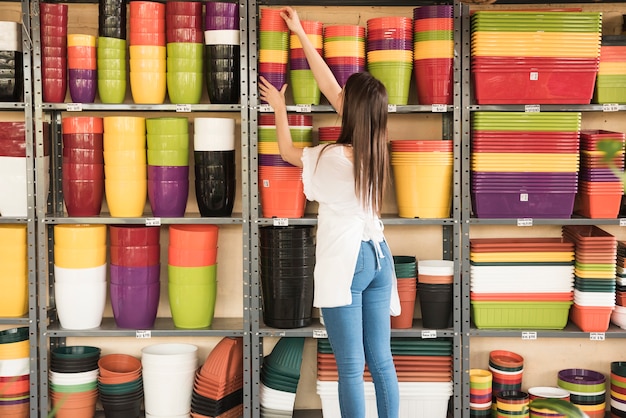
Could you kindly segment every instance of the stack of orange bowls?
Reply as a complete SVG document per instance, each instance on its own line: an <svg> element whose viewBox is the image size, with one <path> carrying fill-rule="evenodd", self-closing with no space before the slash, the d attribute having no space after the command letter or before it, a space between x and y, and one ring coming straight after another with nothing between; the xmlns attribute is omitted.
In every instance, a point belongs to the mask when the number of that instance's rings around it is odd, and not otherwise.
<svg viewBox="0 0 626 418"><path fill-rule="evenodd" d="M73 102L80 103L94 103L97 87L97 79L96 72L97 68L96 49L96 37L91 35L81 34L67 34L68 74L68 80L70 95Z"/></svg>
<svg viewBox="0 0 626 418"><path fill-rule="evenodd" d="M62 119L63 153L62 188L66 208L69 216L96 216L100 215L104 191L103 128L103 119L99 117L67 117Z"/></svg>
<svg viewBox="0 0 626 418"><path fill-rule="evenodd" d="M130 1L129 35L130 79L131 92L134 102L140 104L163 104L166 94L166 58L165 3L146 1Z"/></svg>
<svg viewBox="0 0 626 418"><path fill-rule="evenodd" d="M366 66L365 53L365 28L357 25L335 25L324 27L324 35L323 42L324 58L333 73L339 84L343 87L351 74L365 71Z"/></svg>
<svg viewBox="0 0 626 418"><path fill-rule="evenodd" d="M300 41L297 35L290 35L290 58L289 62L290 70L290 80L293 97L295 104L304 104L319 105L321 93L305 55ZM322 22L318 21L311 21L303 20L301 22L306 35L319 54L322 55L323 46L322 33Z"/></svg>
<svg viewBox="0 0 626 418"><path fill-rule="evenodd" d="M67 79L66 75L67 67L67 38L68 16L68 8L67 4L48 3L44 2L39 4L40 12L41 49L42 63L42 93L44 102L57 103L62 103L65 99L67 87Z"/></svg>
<svg viewBox="0 0 626 418"><path fill-rule="evenodd" d="M105 181L105 194L110 214L114 217L140 217L143 213L147 198L147 166L146 143L146 131L145 118L141 117L121 116L104 117L104 133L103 137Z"/></svg>
<svg viewBox="0 0 626 418"><path fill-rule="evenodd" d="M202 24L202 2L168 1L166 5L167 74L167 88L170 101L175 104L196 104L200 102L202 91L203 67L203 54L204 50Z"/></svg>
<svg viewBox="0 0 626 418"><path fill-rule="evenodd" d="M413 22L411 18L390 16L368 19L367 24L367 65L368 71L385 85L388 95L388 103L394 105L407 105L408 101L411 77L413 68Z"/></svg>
<svg viewBox="0 0 626 418"><path fill-rule="evenodd" d="M278 9L262 8L260 12L259 57L259 75L265 77L276 89L281 89L287 80L287 66L289 49L289 30Z"/></svg>
<svg viewBox="0 0 626 418"><path fill-rule="evenodd" d="M453 5L432 5L415 8L413 12L414 18L414 56L415 78L419 103L424 105L435 104L453 104L453 58L454 54L453 27Z"/></svg>
<svg viewBox="0 0 626 418"><path fill-rule="evenodd" d="M2 265L2 270L0 273L0 317L19 317L27 314L28 304L27 242L26 235L26 224L6 224L0 226L0 265Z"/></svg>
<svg viewBox="0 0 626 418"><path fill-rule="evenodd" d="M276 135L275 119L273 114L261 114L259 120L259 179L261 208L264 217L276 217L299 218L303 216L306 202L302 180L302 169L284 161L280 155ZM312 117L307 115L288 114L291 135L295 146L300 147L310 146L312 142Z"/></svg>

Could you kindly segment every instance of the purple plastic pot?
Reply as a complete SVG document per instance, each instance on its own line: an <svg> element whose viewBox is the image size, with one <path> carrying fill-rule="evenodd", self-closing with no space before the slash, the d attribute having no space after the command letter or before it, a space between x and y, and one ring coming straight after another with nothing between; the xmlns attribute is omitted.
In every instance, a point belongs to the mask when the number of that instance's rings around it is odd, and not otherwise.
<svg viewBox="0 0 626 418"><path fill-rule="evenodd" d="M453 5L428 5L426 6L422 6L418 8L413 8L413 19L428 18L453 18Z"/></svg>
<svg viewBox="0 0 626 418"><path fill-rule="evenodd" d="M160 264L143 267L129 267L110 264L110 282L119 285L125 285L134 286L158 283L160 279Z"/></svg>
<svg viewBox="0 0 626 418"><path fill-rule="evenodd" d="M189 180L184 180L162 181L148 180L148 198L154 215L158 217L180 217L184 216L188 197L189 185Z"/></svg>
<svg viewBox="0 0 626 418"><path fill-rule="evenodd" d="M576 193L568 192L536 193L529 195L529 201L520 201L519 192L504 193L500 191L493 193L482 193L484 192L471 193L473 210L476 216L480 218L523 218L527 217L534 218L567 218L571 217Z"/></svg>
<svg viewBox="0 0 626 418"><path fill-rule="evenodd" d="M239 8L238 3L232 2L215 2L211 1L206 3L205 8L205 12L206 16L214 16L218 15L220 16L239 17Z"/></svg>
<svg viewBox="0 0 626 418"><path fill-rule="evenodd" d="M563 369L558 372L558 378L566 382L578 384L589 385L594 385L604 383L606 380L605 376L602 373L591 370L585 369Z"/></svg>
<svg viewBox="0 0 626 418"><path fill-rule="evenodd" d="M147 165L147 177L149 181L167 181L184 180L188 180L189 176L189 166L159 166Z"/></svg>
<svg viewBox="0 0 626 418"><path fill-rule="evenodd" d="M114 318L118 327L132 329L149 329L153 327L157 312L160 294L160 282L156 282L151 284L131 286L133 285L120 285L113 283L110 284L110 297Z"/></svg>
<svg viewBox="0 0 626 418"><path fill-rule="evenodd" d="M94 103L97 87L97 77L95 71L91 70L71 70L70 68L68 81L70 96L73 102L78 103ZM71 74L74 71L93 71L93 76L89 78L77 78Z"/></svg>

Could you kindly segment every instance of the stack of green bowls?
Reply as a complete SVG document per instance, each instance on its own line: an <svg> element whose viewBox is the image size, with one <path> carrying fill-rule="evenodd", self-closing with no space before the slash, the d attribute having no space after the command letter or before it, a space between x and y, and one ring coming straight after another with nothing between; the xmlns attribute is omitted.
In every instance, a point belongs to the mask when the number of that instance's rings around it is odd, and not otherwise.
<svg viewBox="0 0 626 418"><path fill-rule="evenodd" d="M117 38L99 37L97 41L97 67L98 93L102 103L111 104L118 104L123 102L126 94L126 80L127 76L126 65L126 40Z"/></svg>
<svg viewBox="0 0 626 418"><path fill-rule="evenodd" d="M203 66L203 57L204 45L201 43L178 42L167 43L167 88L170 101L174 104L199 104L202 94Z"/></svg>

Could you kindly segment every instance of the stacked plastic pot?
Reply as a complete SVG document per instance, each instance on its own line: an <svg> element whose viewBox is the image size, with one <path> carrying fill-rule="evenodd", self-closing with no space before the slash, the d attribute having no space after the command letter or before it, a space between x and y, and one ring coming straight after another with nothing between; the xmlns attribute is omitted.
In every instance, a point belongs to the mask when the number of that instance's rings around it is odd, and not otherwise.
<svg viewBox="0 0 626 418"><path fill-rule="evenodd" d="M142 368L140 360L130 355L124 354L108 354L100 358L98 362L99 371L98 382L99 399L105 412L105 417L122 417L135 418L140 416L141 408L143 401L143 389Z"/></svg>
<svg viewBox="0 0 626 418"><path fill-rule="evenodd" d="M174 104L199 104L202 95L203 61L202 2L177 1L175 2L166 2L165 7L166 12L167 70L167 89L170 102Z"/></svg>
<svg viewBox="0 0 626 418"><path fill-rule="evenodd" d="M341 87L343 87L351 74L365 71L366 67L365 44L366 36L364 27L356 25L334 25L330 26L325 26L323 32L323 50L324 58Z"/></svg>
<svg viewBox="0 0 626 418"><path fill-rule="evenodd" d="M389 16L369 19L367 23L367 70L385 85L388 95L388 103L394 105L406 105L408 101L413 65L413 20L410 18Z"/></svg>
<svg viewBox="0 0 626 418"><path fill-rule="evenodd" d="M612 311L615 306L616 266L617 240L614 236L598 227L591 225L580 226L568 225L562 227L563 237L575 243L575 262L574 303L570 312L570 320L584 332L605 332L608 328Z"/></svg>
<svg viewBox="0 0 626 418"><path fill-rule="evenodd" d="M189 344L166 343L146 346L141 351L141 359L144 395L145 412L147 416L154 418L186 417L190 415L194 377L198 367L197 346Z"/></svg>
<svg viewBox="0 0 626 418"><path fill-rule="evenodd" d="M622 35L603 35L600 50L600 59L598 73L596 78L593 102L603 104L608 103L615 104L613 103L622 104L626 103L626 72L623 67L626 63L626 36Z"/></svg>
<svg viewBox="0 0 626 418"><path fill-rule="evenodd" d="M98 95L102 103L120 104L125 100L127 83L126 50L127 46L126 35L127 11L126 2L121 0L100 0L99 2L97 52L97 65Z"/></svg>
<svg viewBox="0 0 626 418"><path fill-rule="evenodd" d="M40 23L41 43L42 65L42 96L44 102L55 103L61 103L65 101L67 86L67 38L68 8L67 4L53 3L47 3L43 2L39 4L40 10Z"/></svg>
<svg viewBox="0 0 626 418"><path fill-rule="evenodd" d="M397 286L401 307L401 315L391 317L391 327L395 329L408 328L412 327L415 305L417 294L417 269L416 258L413 256L393 256L394 262L394 267L397 279Z"/></svg>
<svg viewBox="0 0 626 418"><path fill-rule="evenodd" d="M414 26L414 70L417 90L418 102L423 105L436 104L453 104L453 60L454 56L453 25L453 5L433 5L431 6L422 6L413 10Z"/></svg>
<svg viewBox="0 0 626 418"><path fill-rule="evenodd" d="M114 217L140 217L143 213L146 204L147 190L146 129L145 119L141 117L121 116L109 116L103 118L104 131L103 138L105 181L105 195L110 214Z"/></svg>
<svg viewBox="0 0 626 418"><path fill-rule="evenodd" d="M598 151L597 142L602 141L610 141L614 143L616 148L620 149L612 161L611 166L621 172L624 168L624 148L626 135L622 132L616 132L600 130L582 130L580 136L581 160L579 190L578 194L579 202L579 212L584 216L590 218L617 218L621 205L624 186L620 180L612 171L609 165L604 160L604 151Z"/></svg>
<svg viewBox="0 0 626 418"><path fill-rule="evenodd" d="M622 361L618 361L614 362L611 362L610 383L610 389L611 393L610 406L611 414L620 417L626 416L626 400L623 396L626 388L626 364Z"/></svg>
<svg viewBox="0 0 626 418"><path fill-rule="evenodd" d="M280 155L277 142L275 121L274 114L261 114L259 120L259 180L261 209L264 217L276 217L301 218L304 214L306 202L302 180L302 169L284 161ZM307 115L299 115L289 114L288 119L291 134L294 145L298 147L305 147L312 145L312 117Z"/></svg>
<svg viewBox="0 0 626 418"><path fill-rule="evenodd" d="M215 225L205 224L196 224L192 225L171 225L169 229L170 238L168 250L168 294L172 317L175 327L193 329L209 327L212 323L215 307L217 291L217 248L219 228Z"/></svg>
<svg viewBox="0 0 626 418"><path fill-rule="evenodd" d="M55 303L60 325L64 328L77 330L95 328L101 325L106 299L107 289L106 275L107 271L106 256L106 225L70 224L66 225L54 225L54 277Z"/></svg>
<svg viewBox="0 0 626 418"><path fill-rule="evenodd" d="M494 350L489 353L489 370L492 374L492 411L499 414L506 413L506 407L498 404L498 397L503 398L515 396L522 391L522 384L524 365L524 358L520 355L511 351L501 350ZM528 395L526 394L525 404L528 402Z"/></svg>
<svg viewBox="0 0 626 418"><path fill-rule="evenodd" d="M5 224L0 226L0 263L3 267L0 273L0 316L5 317L20 317L26 314L28 310L28 296L27 229L25 224Z"/></svg>
<svg viewBox="0 0 626 418"><path fill-rule="evenodd" d="M63 164L62 169L62 187L65 206L69 216L98 216L101 210L104 193L104 185L103 126L103 119L99 117L67 117L62 119Z"/></svg>
<svg viewBox="0 0 626 418"><path fill-rule="evenodd" d="M280 90L287 81L287 67L289 52L289 30L278 9L260 8L259 37L259 66L258 71L260 76L262 76L275 87Z"/></svg>
<svg viewBox="0 0 626 418"><path fill-rule="evenodd" d="M98 17L98 34L99 38L108 38L122 40L126 40L127 18L127 7L121 7L127 4L122 0L99 0Z"/></svg>
<svg viewBox="0 0 626 418"><path fill-rule="evenodd" d="M297 35L291 34L290 39L289 66L289 75L293 98L295 104L312 105L319 105L321 93L310 68L300 41ZM323 51L322 22L303 20L301 23L306 35L318 53L322 55Z"/></svg>
<svg viewBox="0 0 626 418"><path fill-rule="evenodd" d="M117 327L131 329L152 329L156 317L158 308L160 292L160 229L156 227L111 225L109 229L110 234L110 298L114 317Z"/></svg>
<svg viewBox="0 0 626 418"><path fill-rule="evenodd" d="M470 369L469 374L470 406L470 417L492 417L492 374L489 370L477 369Z"/></svg>
<svg viewBox="0 0 626 418"><path fill-rule="evenodd" d="M341 126L328 126L324 127L318 127L318 140L320 144L335 143L339 137L341 132Z"/></svg>
<svg viewBox="0 0 626 418"><path fill-rule="evenodd" d="M23 91L23 82L24 78L23 65L22 42L22 26L19 22L0 21L0 58L3 58L0 62L0 102L16 102L21 100Z"/></svg>
<svg viewBox="0 0 626 418"><path fill-rule="evenodd" d="M194 123L194 155L195 191L198 207L202 217L231 216L234 204L236 187L235 119L226 118L195 118Z"/></svg>
<svg viewBox="0 0 626 418"><path fill-rule="evenodd" d="M99 372L98 363L101 351L99 347L85 346L62 346L52 350L49 370L49 380L50 396L55 413L55 417L62 418L88 418L94 416L98 395L98 376Z"/></svg>
<svg viewBox="0 0 626 418"><path fill-rule="evenodd" d="M240 70L240 26L239 7L238 3L213 1L205 3L205 23L204 27L205 55L205 66L206 82L209 99L212 104L227 104L238 103L240 98Z"/></svg>
<svg viewBox="0 0 626 418"><path fill-rule="evenodd" d="M452 310L454 265L452 261L448 260L419 260L418 264L417 287L423 326L426 328L437 329L452 327Z"/></svg>
<svg viewBox="0 0 626 418"><path fill-rule="evenodd" d="M26 143L25 126L24 122L0 122L0 215L5 216L26 217L28 213L27 194L28 189L27 181Z"/></svg>
<svg viewBox="0 0 626 418"><path fill-rule="evenodd" d="M606 377L600 372L587 369L580 369L576 368L559 370L557 383L559 387L570 392L570 402L575 405L590 418L602 418L606 416L606 392L607 386Z"/></svg>
<svg viewBox="0 0 626 418"><path fill-rule="evenodd" d="M195 377L191 406L191 413L203 416L216 416L232 418L240 417L243 412L243 338L225 337L211 350L204 363L198 371Z"/></svg>
<svg viewBox="0 0 626 418"><path fill-rule="evenodd" d="M30 398L30 358L29 327L20 327L18 328L12 328L0 331L0 415L4 417L13 418L26 418L29 416Z"/></svg>
<svg viewBox="0 0 626 418"><path fill-rule="evenodd" d="M163 104L166 94L166 52L165 11L166 7L164 3L148 1L130 1L130 8L129 31L130 84L133 101L139 104Z"/></svg>
<svg viewBox="0 0 626 418"><path fill-rule="evenodd" d="M265 418L278 417L289 417L293 416L297 387L299 382L304 344L304 338L297 337L295 338L281 338L274 347L271 353L263 358L260 377L261 381L260 386L261 417Z"/></svg>
<svg viewBox="0 0 626 418"><path fill-rule="evenodd" d="M399 216L406 218L446 218L450 216L452 193L452 182L453 162L452 141L446 140L396 140L391 142L391 161Z"/></svg>
<svg viewBox="0 0 626 418"><path fill-rule="evenodd" d="M91 35L83 34L68 34L67 39L68 45L67 49L68 61L68 81L70 96L71 100L76 103L93 103L95 99L97 88L97 67L96 44L96 37Z"/></svg>
<svg viewBox="0 0 626 418"><path fill-rule="evenodd" d="M153 214L158 217L182 217L185 213L189 189L189 123L187 117L179 117L175 118L146 118L147 146L147 192Z"/></svg>
<svg viewBox="0 0 626 418"><path fill-rule="evenodd" d="M616 285L615 289L616 303L615 308L611 315L611 322L623 329L626 329L626 241L618 241L617 246L616 269Z"/></svg>
<svg viewBox="0 0 626 418"><path fill-rule="evenodd" d="M309 325L312 319L313 287L313 273L315 258L315 238L312 226L306 226L274 227L261 227L259 231L260 241L260 279L262 288L263 318L266 325L278 328L297 328Z"/></svg>

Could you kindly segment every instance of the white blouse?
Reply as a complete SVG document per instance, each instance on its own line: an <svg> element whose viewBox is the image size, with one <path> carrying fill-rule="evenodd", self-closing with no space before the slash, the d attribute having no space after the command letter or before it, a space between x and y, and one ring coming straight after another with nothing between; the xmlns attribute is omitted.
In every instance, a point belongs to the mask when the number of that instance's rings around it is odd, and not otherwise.
<svg viewBox="0 0 626 418"><path fill-rule="evenodd" d="M302 157L303 167L302 177L305 194L308 200L319 202L316 241L316 262L314 272L314 307L333 307L349 305L352 301L351 286L361 242L371 240L377 243L384 241L383 224L375 213L363 209L354 190L353 162L344 154L344 146L331 146L320 155L321 150L327 145L304 148ZM397 315L401 312L397 289L397 280L394 273L390 311L392 315Z"/></svg>

